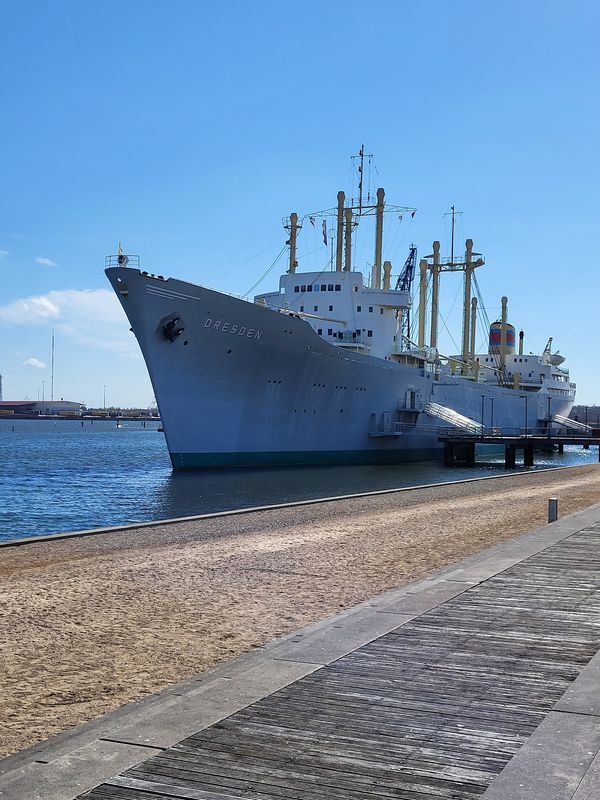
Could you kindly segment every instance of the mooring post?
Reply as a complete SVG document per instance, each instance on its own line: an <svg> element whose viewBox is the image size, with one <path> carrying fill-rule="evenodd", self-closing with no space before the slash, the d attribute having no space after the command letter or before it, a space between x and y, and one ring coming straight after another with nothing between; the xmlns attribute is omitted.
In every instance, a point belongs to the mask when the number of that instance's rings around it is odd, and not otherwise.
<svg viewBox="0 0 600 800"><path fill-rule="evenodd" d="M524 448L524 466L529 467L534 466L534 450L533 443L527 443Z"/></svg>
<svg viewBox="0 0 600 800"><path fill-rule="evenodd" d="M445 441L444 450L444 467L451 467L455 466L454 449L453 443L449 441ZM599 459L600 461L600 454Z"/></svg>
<svg viewBox="0 0 600 800"><path fill-rule="evenodd" d="M549 498L548 505L548 524L556 521L558 517L558 498Z"/></svg>
<svg viewBox="0 0 600 800"><path fill-rule="evenodd" d="M516 464L516 448L514 444L505 444L505 468L514 468Z"/></svg>

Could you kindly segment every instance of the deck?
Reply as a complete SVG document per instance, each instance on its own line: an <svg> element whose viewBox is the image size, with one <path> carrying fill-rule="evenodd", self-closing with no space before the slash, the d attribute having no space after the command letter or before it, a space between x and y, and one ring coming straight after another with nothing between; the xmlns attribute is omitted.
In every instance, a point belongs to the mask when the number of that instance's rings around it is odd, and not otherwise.
<svg viewBox="0 0 600 800"><path fill-rule="evenodd" d="M149 711L123 711L115 722L85 733L78 750L128 748L129 768L117 767L90 792L30 794L19 781L0 797L105 800L212 800L223 798L345 800L505 799L516 800L587 800L600 794L600 662L596 656L600 648L600 506L497 547L417 584L394 591L247 656L245 660L163 694ZM30 790L43 764L52 764L52 754L40 748L37 755L38 770L28 773ZM56 759L72 765L74 757L54 745ZM264 675L271 671L276 690L265 690Z"/></svg>
<svg viewBox="0 0 600 800"><path fill-rule="evenodd" d="M539 725L600 647L600 528L583 531L465 591L364 646L131 769L84 796L90 800L251 797L260 800L276 798L449 798L464 800L480 797Z"/></svg>

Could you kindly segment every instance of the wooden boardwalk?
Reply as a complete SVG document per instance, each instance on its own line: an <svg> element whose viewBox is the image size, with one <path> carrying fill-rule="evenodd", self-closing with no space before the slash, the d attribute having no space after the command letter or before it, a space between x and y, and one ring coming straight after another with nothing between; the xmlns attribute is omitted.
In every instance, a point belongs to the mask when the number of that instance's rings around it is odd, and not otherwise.
<svg viewBox="0 0 600 800"><path fill-rule="evenodd" d="M147 760L80 797L95 800L216 800L220 798L252 798L256 800L371 800L391 798L398 800L468 800L479 797L540 723L600 647L600 528L599 524L570 536L302 679Z"/></svg>

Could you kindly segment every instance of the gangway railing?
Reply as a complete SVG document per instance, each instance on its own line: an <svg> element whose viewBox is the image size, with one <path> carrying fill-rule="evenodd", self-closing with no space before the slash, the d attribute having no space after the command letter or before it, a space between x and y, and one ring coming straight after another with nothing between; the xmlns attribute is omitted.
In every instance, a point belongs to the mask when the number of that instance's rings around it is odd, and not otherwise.
<svg viewBox="0 0 600 800"><path fill-rule="evenodd" d="M431 416L435 417L444 421L454 428L460 429L472 435L477 435L481 432L482 424L474 420L459 413L453 409L438 404L429 402L424 407L424 411Z"/></svg>
<svg viewBox="0 0 600 800"><path fill-rule="evenodd" d="M552 417L552 421L565 428L592 434L593 428L586 424L558 414L554 414Z"/></svg>

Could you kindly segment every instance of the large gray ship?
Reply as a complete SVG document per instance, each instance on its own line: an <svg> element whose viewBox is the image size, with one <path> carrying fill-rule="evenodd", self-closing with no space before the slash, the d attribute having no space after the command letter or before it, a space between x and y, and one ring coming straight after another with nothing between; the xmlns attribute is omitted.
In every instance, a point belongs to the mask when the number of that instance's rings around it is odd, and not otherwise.
<svg viewBox="0 0 600 800"><path fill-rule="evenodd" d="M414 247L392 288L392 263L383 260L383 217L390 209L381 188L371 202L348 202L340 191L336 208L305 217L314 225L316 217L323 217L323 237L327 239L327 218L334 219L331 265L321 271L299 272L297 258L297 238L303 222L295 213L283 222L288 233L289 263L276 292L259 295L252 302L187 282L141 271L136 257L123 254L108 257L106 273L124 309L143 354L156 397L174 469L341 463L393 463L441 458L444 452L439 430L450 427L475 432L488 429L542 433L564 423L574 402L575 388L559 354L551 352L551 339L541 355L525 354L521 332L517 349L515 328L507 322L507 298L502 299L502 318L490 324L488 352L475 353L478 310L474 273L484 262L467 239L464 255L441 258L439 242L434 242L432 254L417 262ZM445 272L464 273L462 351L446 357L438 351L440 279ZM369 276L353 269L352 236L359 219L368 214L375 220L374 262ZM418 283L418 324L414 342L410 324L412 276Z"/></svg>

